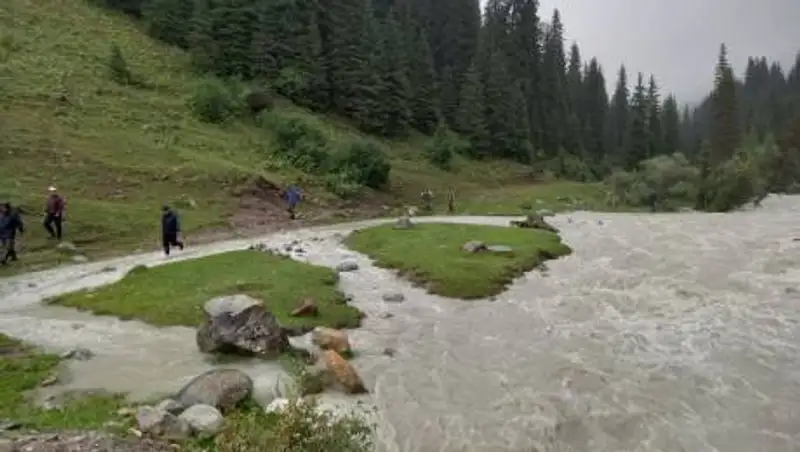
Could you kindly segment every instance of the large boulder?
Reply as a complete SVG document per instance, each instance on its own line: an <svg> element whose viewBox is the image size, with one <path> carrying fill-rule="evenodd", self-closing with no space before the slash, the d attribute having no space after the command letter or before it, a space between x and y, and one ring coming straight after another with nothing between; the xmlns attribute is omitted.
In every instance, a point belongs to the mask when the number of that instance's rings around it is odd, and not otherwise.
<svg viewBox="0 0 800 452"><path fill-rule="evenodd" d="M180 414L179 418L185 421L196 435L201 438L213 437L221 431L224 425L224 419L222 414L214 406L199 404L190 407Z"/></svg>
<svg viewBox="0 0 800 452"><path fill-rule="evenodd" d="M233 408L251 396L253 389L253 380L246 374L236 369L213 369L196 377L177 393L174 399L180 406L189 407L200 404L212 406L223 411Z"/></svg>
<svg viewBox="0 0 800 452"><path fill-rule="evenodd" d="M340 355L332 350L325 350L322 354L321 359L322 363L332 379L341 390L350 394L359 394L367 392L362 379L357 373L352 365Z"/></svg>
<svg viewBox="0 0 800 452"><path fill-rule="evenodd" d="M233 313L222 311L213 316L209 316L196 333L196 342L201 352L208 353L227 353L247 355L253 355L265 358L275 358L291 349L287 331L280 327L275 317L260 304L249 306L243 310Z"/></svg>
<svg viewBox="0 0 800 452"><path fill-rule="evenodd" d="M136 415L137 426L139 431L152 437L163 438L173 440L180 440L189 438L191 435L191 427L185 420L165 411L149 406L142 406L137 410Z"/></svg>

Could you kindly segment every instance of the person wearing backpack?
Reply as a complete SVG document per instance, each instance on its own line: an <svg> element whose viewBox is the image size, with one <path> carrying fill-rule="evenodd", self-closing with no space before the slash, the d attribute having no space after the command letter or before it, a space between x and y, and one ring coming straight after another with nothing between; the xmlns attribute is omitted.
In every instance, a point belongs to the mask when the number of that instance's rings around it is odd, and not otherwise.
<svg viewBox="0 0 800 452"><path fill-rule="evenodd" d="M6 265L10 259L12 261L17 261L16 244L16 235L18 231L21 235L24 231L24 226L19 211L13 207L10 203L4 203L0 208L2 211L0 218L0 244L2 244L4 250L2 260L0 260L0 266Z"/></svg>
<svg viewBox="0 0 800 452"><path fill-rule="evenodd" d="M44 225L45 228L51 237L60 241L62 237L64 212L66 207L66 203L64 199L57 191L56 187L52 186L48 189L49 195L46 202Z"/></svg>

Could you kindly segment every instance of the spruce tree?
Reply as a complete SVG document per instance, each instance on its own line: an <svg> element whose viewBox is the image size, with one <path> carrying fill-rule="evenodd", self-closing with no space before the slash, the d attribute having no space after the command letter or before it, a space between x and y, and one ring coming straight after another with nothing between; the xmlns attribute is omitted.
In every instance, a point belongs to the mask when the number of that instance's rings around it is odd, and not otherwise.
<svg viewBox="0 0 800 452"><path fill-rule="evenodd" d="M454 130L467 139L470 145L470 155L475 158L486 158L489 153L488 133L484 108L484 93L483 86L477 66L473 63L465 74L462 86L458 110L456 116L456 126Z"/></svg>
<svg viewBox="0 0 800 452"><path fill-rule="evenodd" d="M403 46L402 36L395 19L389 14L384 25L382 61L380 66L384 92L382 106L384 110L385 123L382 132L384 136L393 138L406 136L411 118L409 107L410 89L406 69L408 64Z"/></svg>
<svg viewBox="0 0 800 452"><path fill-rule="evenodd" d="M613 165L624 164L625 160L625 154L628 147L628 139L629 135L628 131L630 114L629 110L630 108L629 104L630 98L627 73L625 66L623 64L618 71L616 86L612 98L610 106L608 126L608 138L607 151L612 154L610 163Z"/></svg>
<svg viewBox="0 0 800 452"><path fill-rule="evenodd" d="M723 43L720 48L719 57L715 73L714 91L712 96L713 112L713 119L709 165L715 167L731 158L739 147L741 138L736 90L736 82L727 58L727 48Z"/></svg>
<svg viewBox="0 0 800 452"><path fill-rule="evenodd" d="M637 78L637 82L631 99L630 112L630 122L628 143L628 147L624 155L625 168L629 170L636 169L640 162L650 157L649 151L650 147L650 139L647 122L648 116L648 108L647 89L644 84L643 74L639 73Z"/></svg>
<svg viewBox="0 0 800 452"><path fill-rule="evenodd" d="M598 167L606 167L607 161L605 137L608 112L608 95L606 89L606 81L599 63L596 58L592 58L586 71L581 102L584 110L582 127L583 133L583 145L588 159Z"/></svg>
<svg viewBox="0 0 800 452"><path fill-rule="evenodd" d="M176 45L182 48L188 48L188 26L194 10L194 0L148 0L143 2L141 10L142 14L142 18L149 34L153 37L169 44Z"/></svg>
<svg viewBox="0 0 800 452"><path fill-rule="evenodd" d="M554 157L564 143L567 130L569 115L568 105L569 100L566 77L566 65L563 38L563 27L561 23L559 10L555 9L545 40L543 62L543 109L545 113L543 120L542 143L545 152Z"/></svg>
<svg viewBox="0 0 800 452"><path fill-rule="evenodd" d="M541 146L542 112L542 45L541 24L538 12L538 0L509 0L510 9L509 32L507 36L511 50L510 68L512 77L521 83L521 88L527 107L528 125L532 141L535 147Z"/></svg>
<svg viewBox="0 0 800 452"><path fill-rule="evenodd" d="M680 122L677 102L674 96L670 95L664 101L661 121L663 129L663 146L664 152L669 153L681 152L682 148L680 141Z"/></svg>
<svg viewBox="0 0 800 452"><path fill-rule="evenodd" d="M433 62L427 39L421 30L411 30L411 53L408 59L410 70L409 82L411 91L410 107L412 118L413 127L424 134L429 135L434 133L440 120L439 94Z"/></svg>
<svg viewBox="0 0 800 452"><path fill-rule="evenodd" d="M655 78L651 75L649 80L647 94L647 122L649 133L649 156L651 157L664 153L664 138L662 128L662 117L660 96Z"/></svg>

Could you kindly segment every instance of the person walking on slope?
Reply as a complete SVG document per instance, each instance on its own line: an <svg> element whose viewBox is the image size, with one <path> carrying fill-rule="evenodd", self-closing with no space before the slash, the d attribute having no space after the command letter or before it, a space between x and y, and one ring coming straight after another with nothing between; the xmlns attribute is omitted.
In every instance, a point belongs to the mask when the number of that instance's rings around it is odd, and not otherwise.
<svg viewBox="0 0 800 452"><path fill-rule="evenodd" d="M0 218L0 240L4 251L2 260L0 260L0 266L6 265L10 259L12 261L17 261L17 255L15 246L17 231L21 234L24 232L24 226L20 215L17 209L14 209L10 203L4 203L2 206L2 215Z"/></svg>
<svg viewBox="0 0 800 452"><path fill-rule="evenodd" d="M170 256L171 247L175 246L182 250L184 249L184 243L178 239L180 232L180 224L178 216L169 206L165 205L162 209L162 215L161 219L162 229L162 245L166 256Z"/></svg>
<svg viewBox="0 0 800 452"><path fill-rule="evenodd" d="M46 203L44 226L51 237L60 241L62 238L62 230L63 220L66 203L63 197L58 194L56 187L52 186L48 190L49 194Z"/></svg>
<svg viewBox="0 0 800 452"><path fill-rule="evenodd" d="M284 197L287 204L287 211L289 214L291 220L296 219L296 215L295 211L296 207L302 199L303 197L301 190L295 185L290 185L284 192Z"/></svg>

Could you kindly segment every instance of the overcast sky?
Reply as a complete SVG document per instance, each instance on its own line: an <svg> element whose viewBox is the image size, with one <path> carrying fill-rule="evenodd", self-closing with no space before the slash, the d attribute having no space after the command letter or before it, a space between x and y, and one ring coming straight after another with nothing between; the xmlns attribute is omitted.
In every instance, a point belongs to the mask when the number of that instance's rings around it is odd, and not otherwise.
<svg viewBox="0 0 800 452"><path fill-rule="evenodd" d="M675 92L680 103L696 101L710 90L720 43L725 42L728 46L730 58L737 76L742 75L748 56L761 55L781 61L787 73L800 47L800 0L540 0L540 15L548 22L554 8L559 8L565 27L567 46L574 40L578 42L584 60L596 55L610 84L615 81L617 69L621 63L626 64L633 83L636 72L653 73L664 90Z"/></svg>

